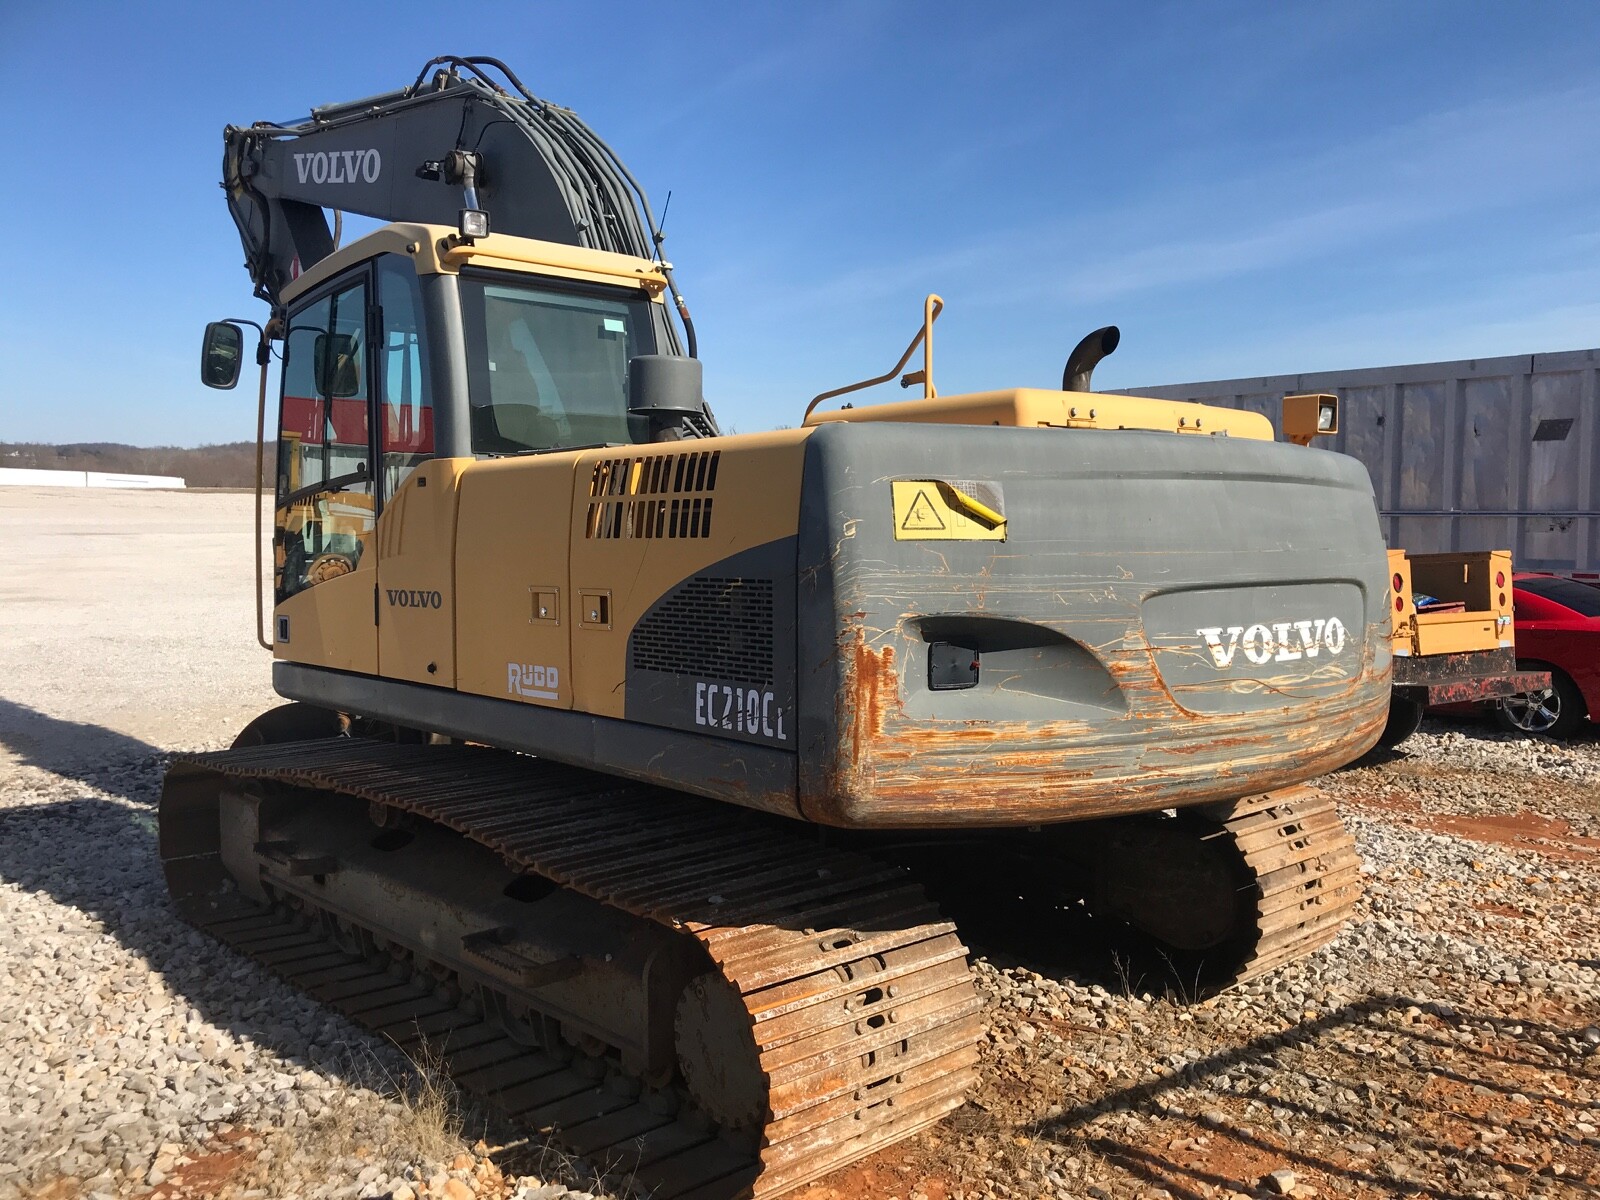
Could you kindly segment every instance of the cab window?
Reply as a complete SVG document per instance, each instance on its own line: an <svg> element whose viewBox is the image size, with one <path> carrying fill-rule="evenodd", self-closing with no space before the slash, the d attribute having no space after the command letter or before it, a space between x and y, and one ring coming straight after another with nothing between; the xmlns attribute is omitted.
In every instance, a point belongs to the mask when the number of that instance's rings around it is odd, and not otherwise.
<svg viewBox="0 0 1600 1200"><path fill-rule="evenodd" d="M290 315L284 346L276 490L277 506L276 594L278 599L355 570L376 517L370 463L366 329L367 289L362 282L321 297Z"/></svg>
<svg viewBox="0 0 1600 1200"><path fill-rule="evenodd" d="M630 357L655 351L648 299L640 292L623 289L560 289L532 285L514 278L463 275L460 283L468 359L472 446L475 454L509 454L560 447L634 442L627 413L626 372Z"/></svg>
<svg viewBox="0 0 1600 1200"><path fill-rule="evenodd" d="M378 356L380 378L383 497L392 497L416 466L434 454L433 410L424 340L420 290L417 275L409 262L385 255L378 260L377 274L379 303L382 317L382 336Z"/></svg>

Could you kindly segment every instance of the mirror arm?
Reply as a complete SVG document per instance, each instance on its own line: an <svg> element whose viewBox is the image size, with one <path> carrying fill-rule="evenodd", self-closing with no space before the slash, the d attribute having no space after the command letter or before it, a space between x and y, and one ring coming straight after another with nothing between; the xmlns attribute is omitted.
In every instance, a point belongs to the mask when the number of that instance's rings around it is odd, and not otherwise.
<svg viewBox="0 0 1600 1200"><path fill-rule="evenodd" d="M267 638L263 597L264 573L262 550L263 522L262 511L263 489L265 413L268 370L271 361L270 340L275 328L281 328L281 322L270 321L266 327L249 318L225 318L221 323L239 326L248 325L258 332L256 359L259 369L258 404L254 488L255 506L254 527L255 531L254 550L256 610L256 636L259 644L270 652L274 644Z"/></svg>

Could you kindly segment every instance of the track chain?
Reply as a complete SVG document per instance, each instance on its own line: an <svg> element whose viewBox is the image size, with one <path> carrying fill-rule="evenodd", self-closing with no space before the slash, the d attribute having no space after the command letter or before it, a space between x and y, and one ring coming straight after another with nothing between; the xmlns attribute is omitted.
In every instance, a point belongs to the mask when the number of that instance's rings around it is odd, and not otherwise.
<svg viewBox="0 0 1600 1200"><path fill-rule="evenodd" d="M182 756L175 760L162 801L163 851L170 886L187 918L396 1043L439 1045L456 1082L651 1196L777 1196L926 1127L960 1105L976 1069L980 1006L957 934L904 872L858 854L829 850L776 821L696 798L494 750L333 739ZM193 838L166 825L203 818L204 795L229 777L341 793L437 822L499 853L512 865L699 940L739 997L767 1087L759 1145L721 1134L714 1121L594 1059L571 1061L515 1041L478 1012L435 990L434 980L398 980L379 963L342 951L292 917L195 884L210 875Z"/></svg>
<svg viewBox="0 0 1600 1200"><path fill-rule="evenodd" d="M1309 954L1336 938L1364 890L1354 838L1340 821L1334 801L1310 786L1298 786L1249 797L1207 811L1222 823L1223 834L1229 838L1251 874L1256 895L1257 938L1252 953L1241 964L1230 984L1243 983Z"/></svg>

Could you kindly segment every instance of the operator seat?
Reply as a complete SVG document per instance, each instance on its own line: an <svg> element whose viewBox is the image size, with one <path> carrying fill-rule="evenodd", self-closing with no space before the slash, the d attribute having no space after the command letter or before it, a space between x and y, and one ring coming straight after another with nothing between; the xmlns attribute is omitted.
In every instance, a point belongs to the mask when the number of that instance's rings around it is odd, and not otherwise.
<svg viewBox="0 0 1600 1200"><path fill-rule="evenodd" d="M490 404L471 406L472 446L479 452L508 453L551 448L561 439L559 424L541 411L538 386L526 357L515 345L511 333L511 316L491 309L486 330L490 361L494 369L488 373Z"/></svg>

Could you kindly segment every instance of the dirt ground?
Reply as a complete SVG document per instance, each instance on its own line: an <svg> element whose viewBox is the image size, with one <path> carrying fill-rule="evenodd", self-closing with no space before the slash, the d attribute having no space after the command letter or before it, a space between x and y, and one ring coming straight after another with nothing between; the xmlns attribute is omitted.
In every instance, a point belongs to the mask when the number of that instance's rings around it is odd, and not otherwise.
<svg viewBox="0 0 1600 1200"><path fill-rule="evenodd" d="M935 1128L800 1193L807 1200L974 1200L978 1197L1205 1198L1282 1195L1445 1199L1594 1196L1600 1188L1600 737L1565 746L1509 741L1480 723L1431 723L1399 752L1374 757L1328 778L1367 863L1366 895L1349 930L1318 955L1221 997L1197 1001L1144 976L1101 981L1006 948L974 945L989 1021L980 1084L970 1104ZM0 489L0 810L70 816L105 806L106 770L125 772L135 808L151 787L164 751L222 745L251 717L272 704L267 653L254 643L249 495ZM71 880L48 887L8 876L0 865L0 901L48 905L31 914L75 936L76 909L118 939L202 1032L229 975L188 980L160 930L140 941L118 928L121 900L86 902ZM100 1188L57 1188L48 1195L144 1195L150 1158L108 1164ZM0 1010L0 1047L23 1053L41 1031L20 994ZM354 1161L349 1176L315 1193L336 1196L432 1195L425 1172L401 1188L360 1181ZM6 1141L6 1105L47 1085L44 1074L0 1097L0 1167L27 1147ZM312 1194L262 1181L258 1163L247 1195ZM249 1031L279 1014L251 1009L228 1028ZM233 974L242 993L264 986L243 966ZM224 1172L202 1194L240 1193ZM60 984L92 990L107 981L88 978Z"/></svg>

